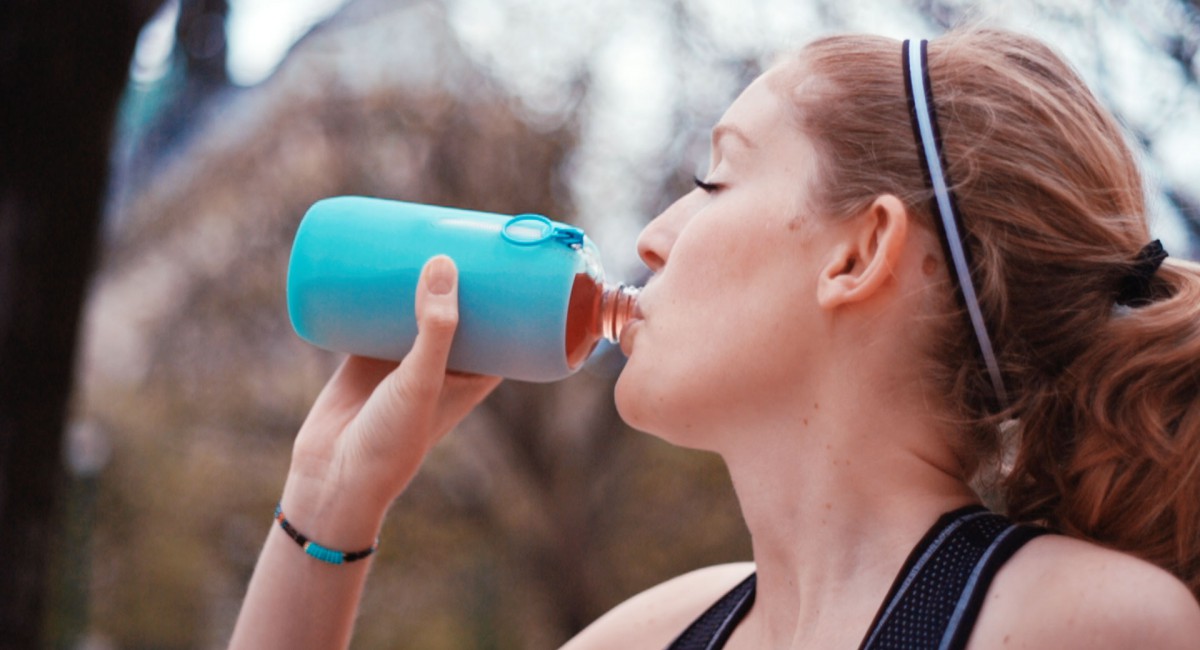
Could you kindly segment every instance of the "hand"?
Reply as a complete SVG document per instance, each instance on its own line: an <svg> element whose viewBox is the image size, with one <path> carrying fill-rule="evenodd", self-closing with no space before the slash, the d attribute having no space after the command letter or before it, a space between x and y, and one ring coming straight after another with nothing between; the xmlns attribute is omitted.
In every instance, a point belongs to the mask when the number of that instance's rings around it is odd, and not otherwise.
<svg viewBox="0 0 1200 650"><path fill-rule="evenodd" d="M446 371L446 363L458 319L457 296L457 270L449 257L437 256L425 265L416 291L416 313L419 331L411 351L400 364L354 356L345 360L318 397L295 442L291 472L284 493L284 511L288 517L314 527L334 513L343 522L354 515L378 524L387 508L411 480L430 448L500 383L500 378ZM338 536L354 536L343 526Z"/></svg>
<svg viewBox="0 0 1200 650"><path fill-rule="evenodd" d="M446 364L457 321L457 272L450 258L436 257L426 264L417 288L416 311L419 333L409 354L398 364L358 357L348 357L321 392L295 441L292 465L282 499L283 512L297 529L326 547L346 551L365 549L376 539L388 506L413 477L431 446L498 385L500 378L447 372ZM229 648L330 648L347 647L370 560L343 566L328 565L308 557L274 524L253 576Z"/></svg>

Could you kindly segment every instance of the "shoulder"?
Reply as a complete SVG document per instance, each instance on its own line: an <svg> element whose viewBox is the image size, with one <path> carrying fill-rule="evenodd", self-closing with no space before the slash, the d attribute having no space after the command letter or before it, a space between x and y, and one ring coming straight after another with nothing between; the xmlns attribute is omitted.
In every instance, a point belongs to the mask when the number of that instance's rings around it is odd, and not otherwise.
<svg viewBox="0 0 1200 650"><path fill-rule="evenodd" d="M1049 535L1030 540L998 573L987 594L968 648L972 650L995 648L1200 648L1200 606L1193 595L1178 579L1158 567L1134 557L1071 538Z"/></svg>
<svg viewBox="0 0 1200 650"><path fill-rule="evenodd" d="M562 650L610 649L620 647L665 647L682 631L721 597L754 571L753 563L736 563L703 568L680 576L660 584L630 598L598 619L564 646Z"/></svg>

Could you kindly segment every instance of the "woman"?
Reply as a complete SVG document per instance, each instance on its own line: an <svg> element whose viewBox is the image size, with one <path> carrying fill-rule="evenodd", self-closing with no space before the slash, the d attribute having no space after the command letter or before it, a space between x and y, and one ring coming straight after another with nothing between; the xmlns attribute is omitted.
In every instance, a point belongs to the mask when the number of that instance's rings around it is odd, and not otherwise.
<svg viewBox="0 0 1200 650"><path fill-rule="evenodd" d="M1149 245L1141 182L1118 128L1071 70L1042 43L1009 33L976 30L948 35L929 45L869 37L836 37L816 41L751 84L714 129L711 172L642 232L638 252L654 273L640 300L641 315L621 339L629 361L617 384L616 403L626 422L677 444L717 451L728 466L752 538L755 562L700 570L653 588L611 611L569 643L568 648L1129 647L1200 647L1200 269ZM421 336L400 366L350 357L330 380L297 438L280 518L329 549L370 549L388 506L414 475L426 451L497 384L495 379L444 372L456 316L456 276L452 262L438 257L427 265L416 300ZM232 642L237 647L345 646L368 562L336 566L303 557L281 526L272 527ZM1017 526L980 510L973 483L999 492Z"/></svg>

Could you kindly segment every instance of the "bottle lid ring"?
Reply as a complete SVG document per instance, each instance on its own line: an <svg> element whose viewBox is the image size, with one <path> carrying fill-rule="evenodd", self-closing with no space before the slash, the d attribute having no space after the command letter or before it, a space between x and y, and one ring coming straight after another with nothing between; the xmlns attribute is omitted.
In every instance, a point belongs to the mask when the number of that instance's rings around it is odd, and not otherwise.
<svg viewBox="0 0 1200 650"><path fill-rule="evenodd" d="M554 237L555 228L553 222L544 216L536 214L528 213L514 216L503 227L501 233L504 239L516 245L527 246L535 245Z"/></svg>
<svg viewBox="0 0 1200 650"><path fill-rule="evenodd" d="M584 234L582 230L573 226L556 223L544 216L537 214L527 213L514 216L504 226L501 231L503 238L513 244L523 246L533 246L552 239L568 247L577 248L582 247L584 240Z"/></svg>

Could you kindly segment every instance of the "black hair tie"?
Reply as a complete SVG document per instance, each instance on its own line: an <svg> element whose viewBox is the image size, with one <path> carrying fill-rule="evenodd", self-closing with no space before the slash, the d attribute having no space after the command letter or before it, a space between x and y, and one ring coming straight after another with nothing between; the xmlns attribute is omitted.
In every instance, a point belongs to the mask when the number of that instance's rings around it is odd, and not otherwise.
<svg viewBox="0 0 1200 650"><path fill-rule="evenodd" d="M1152 280L1159 267L1168 256L1160 241L1156 239L1145 246L1140 250L1128 272L1121 278L1116 303L1120 305L1132 307L1140 307L1148 304L1152 301L1151 284Z"/></svg>

